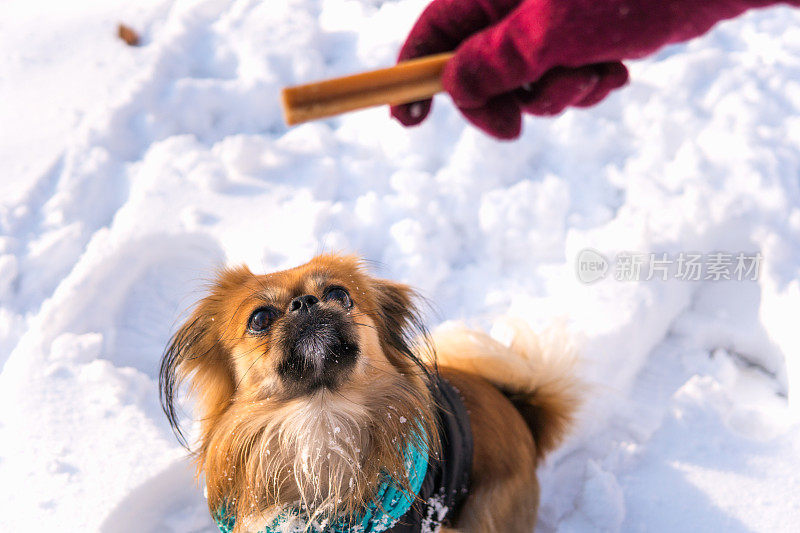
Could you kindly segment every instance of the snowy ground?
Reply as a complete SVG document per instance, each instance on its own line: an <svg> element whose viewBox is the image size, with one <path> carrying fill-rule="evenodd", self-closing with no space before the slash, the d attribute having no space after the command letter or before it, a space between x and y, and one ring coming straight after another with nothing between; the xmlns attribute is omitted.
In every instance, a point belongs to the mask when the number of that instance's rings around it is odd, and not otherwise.
<svg viewBox="0 0 800 533"><path fill-rule="evenodd" d="M165 341L217 265L245 262L259 272L300 264L320 250L351 249L381 263L379 274L416 284L437 305L430 324L458 318L488 329L503 314L521 315L536 327L564 318L583 345L583 373L593 388L575 435L542 469L541 531L795 531L800 517L800 167L800 12L778 7L722 25L709 36L632 65L633 83L597 108L545 120L528 119L521 140L497 144L464 124L444 97L423 127L406 131L379 109L288 130L282 123L277 95L281 86L389 64L426 0L208 0L204 1L6 0L0 4L0 496L0 531L212 532L204 500L157 404L156 367ZM612 277L587 286L575 277L576 256L588 246L613 259L616 253L761 252L759 281L617 281ZM113 36L118 20L141 30L144 46L130 49Z"/></svg>

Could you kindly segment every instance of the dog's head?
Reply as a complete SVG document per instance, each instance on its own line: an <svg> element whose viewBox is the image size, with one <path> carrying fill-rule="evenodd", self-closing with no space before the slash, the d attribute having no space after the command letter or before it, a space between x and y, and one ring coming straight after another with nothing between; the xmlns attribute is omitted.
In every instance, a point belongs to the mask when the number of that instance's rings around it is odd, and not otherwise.
<svg viewBox="0 0 800 533"><path fill-rule="evenodd" d="M416 433L404 422L411 420L425 428L429 440L435 432L423 365L412 341L423 333L414 304L414 293L408 286L371 277L356 257L324 254L299 267L266 275L255 275L245 267L222 271L210 291L173 338L163 358L160 379L163 406L176 433L182 438L174 402L181 381L188 380L201 415L200 470L205 473L211 509L234 502L239 512L266 509L295 500L328 513L364 504L382 469L397 475L402 484L402 446Z"/></svg>

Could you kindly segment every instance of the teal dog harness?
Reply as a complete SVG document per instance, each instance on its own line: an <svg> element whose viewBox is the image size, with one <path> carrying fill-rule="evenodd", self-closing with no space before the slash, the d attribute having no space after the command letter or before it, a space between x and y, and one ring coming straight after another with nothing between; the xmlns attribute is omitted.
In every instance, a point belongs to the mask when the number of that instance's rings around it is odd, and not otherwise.
<svg viewBox="0 0 800 533"><path fill-rule="evenodd" d="M381 533L392 527L412 506L414 496L407 493L387 474L376 492L374 501L369 502L362 514L353 521L340 520L330 524L323 523L318 525L313 524L307 528L307 523L301 517L301 509L294 507L288 508L259 533L275 533L302 532L317 533L321 532L340 533ZM424 437L419 439L420 443L410 442L404 455L409 477L409 485L414 495L418 494L426 474L428 466L428 448ZM214 518L222 533L231 533L235 525L235 517L224 514ZM293 523L301 524L293 528Z"/></svg>

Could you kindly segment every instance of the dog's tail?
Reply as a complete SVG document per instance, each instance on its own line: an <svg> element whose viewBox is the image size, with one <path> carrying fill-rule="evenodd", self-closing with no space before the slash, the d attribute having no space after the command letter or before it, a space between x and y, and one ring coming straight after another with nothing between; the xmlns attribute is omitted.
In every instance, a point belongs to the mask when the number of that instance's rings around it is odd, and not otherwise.
<svg viewBox="0 0 800 533"><path fill-rule="evenodd" d="M540 458L560 444L570 427L580 403L581 386L575 374L576 350L571 340L562 327L553 327L539 334L534 333L523 321L506 320L512 335L510 345L506 346L488 335L462 326L446 326L436 331L433 336L438 364L480 376L487 380L503 392L516 407L532 432L536 444L537 454Z"/></svg>

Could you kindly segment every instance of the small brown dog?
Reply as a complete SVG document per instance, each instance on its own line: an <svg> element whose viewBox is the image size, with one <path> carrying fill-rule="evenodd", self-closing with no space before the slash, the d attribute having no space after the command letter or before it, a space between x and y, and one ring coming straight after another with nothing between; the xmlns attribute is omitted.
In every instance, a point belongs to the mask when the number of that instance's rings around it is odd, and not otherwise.
<svg viewBox="0 0 800 533"><path fill-rule="evenodd" d="M554 341L543 347L539 338L520 326L510 347L472 330L449 328L430 342L417 317L414 292L406 285L371 277L357 257L325 254L299 267L258 277L244 267L222 271L208 296L202 300L168 346L161 367L161 399L171 424L181 438L174 401L181 381L188 380L202 418L197 458L199 474L205 476L209 507L222 531L420 532L453 529L465 532L531 532L536 524L539 496L536 463L562 440L579 401L567 348Z"/></svg>

